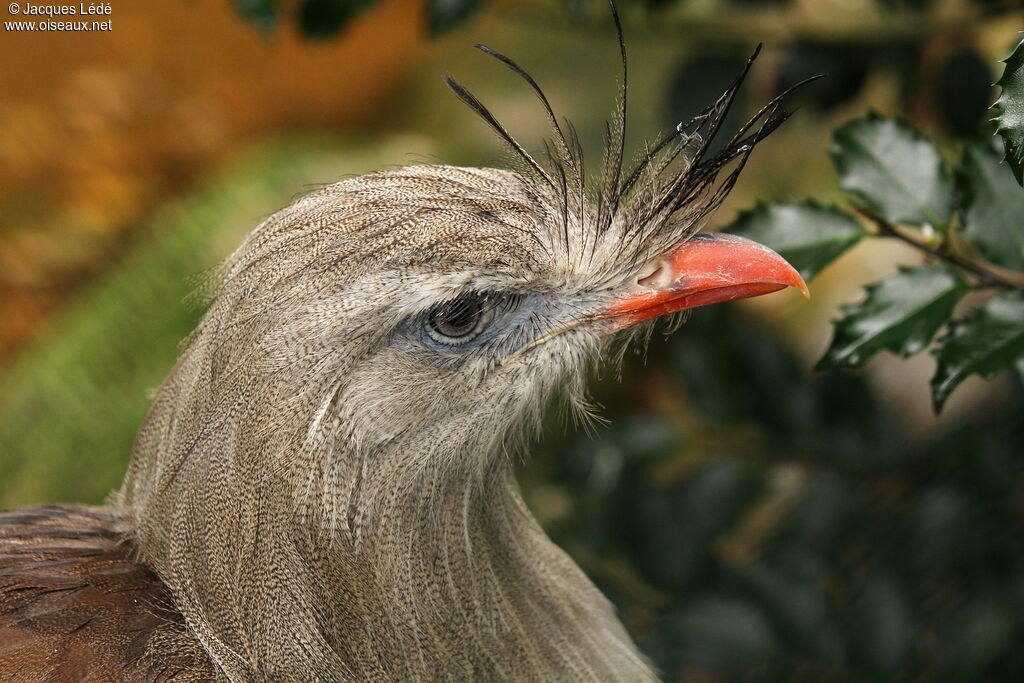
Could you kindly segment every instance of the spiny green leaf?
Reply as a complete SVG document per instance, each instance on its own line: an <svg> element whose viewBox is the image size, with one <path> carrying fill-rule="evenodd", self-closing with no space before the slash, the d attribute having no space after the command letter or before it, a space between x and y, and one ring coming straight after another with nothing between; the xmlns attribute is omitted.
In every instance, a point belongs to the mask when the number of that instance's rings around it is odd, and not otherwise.
<svg viewBox="0 0 1024 683"><path fill-rule="evenodd" d="M235 11L251 24L267 34L275 28L278 17L278 6L276 0L233 0Z"/></svg>
<svg viewBox="0 0 1024 683"><path fill-rule="evenodd" d="M1000 97L993 106L998 133L1003 139L1005 146L1005 158L1013 171L1018 183L1024 186L1024 38L1004 61L1006 67L1003 74L996 84L1003 88Z"/></svg>
<svg viewBox="0 0 1024 683"><path fill-rule="evenodd" d="M937 370L931 382L934 405L937 413L952 392L968 375L976 373L988 379L1003 370L1015 370L1020 373L1024 367L1024 292L1014 291L996 297L977 309L972 317L955 323L951 334L936 352L937 360Z"/></svg>
<svg viewBox="0 0 1024 683"><path fill-rule="evenodd" d="M837 367L857 367L884 348L907 358L928 345L940 327L948 321L956 303L968 290L966 283L955 273L943 266L933 265L916 268L902 268L898 274L886 280L867 287L868 296L863 302L842 307L843 317L836 322L833 343L818 364L818 368Z"/></svg>
<svg viewBox="0 0 1024 683"><path fill-rule="evenodd" d="M957 171L958 201L963 225L962 232L979 250L984 257L994 263L1012 269L1024 269L1024 192L1014 181L1009 169L1001 164L996 153L984 145L973 143L967 145Z"/></svg>
<svg viewBox="0 0 1024 683"><path fill-rule="evenodd" d="M873 114L845 124L836 130L830 152L838 172L840 186L860 199L867 207L892 224L930 225L943 231L948 225L952 202L948 172L936 147L903 121L883 118Z"/></svg>
<svg viewBox="0 0 1024 683"><path fill-rule="evenodd" d="M428 0L427 4L428 26L431 35L438 35L448 31L462 23L475 13L484 4L484 0Z"/></svg>
<svg viewBox="0 0 1024 683"><path fill-rule="evenodd" d="M811 202L799 203L780 203L769 205L759 205L752 209L744 212L725 230L759 242L775 250L794 266L805 280L809 280L840 255L856 243L864 234L859 224L847 214L836 209Z"/></svg>

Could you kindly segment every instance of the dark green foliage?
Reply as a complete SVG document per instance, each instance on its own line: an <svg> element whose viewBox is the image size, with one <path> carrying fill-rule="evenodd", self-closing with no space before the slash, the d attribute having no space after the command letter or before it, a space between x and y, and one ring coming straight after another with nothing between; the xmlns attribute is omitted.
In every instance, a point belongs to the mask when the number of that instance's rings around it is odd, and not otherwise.
<svg viewBox="0 0 1024 683"><path fill-rule="evenodd" d="M1004 62L1007 66L997 84L1002 88L1001 95L993 107L996 114L995 121L998 127L998 132L1004 140L1006 152L1006 160L1013 170L1018 183L1024 185L1024 40L1022 40Z"/></svg>
<svg viewBox="0 0 1024 683"><path fill-rule="evenodd" d="M733 233L759 242L773 249L786 258L800 273L805 280L810 280L823 268L848 249L858 242L865 233L857 222L847 214L832 207L827 207L811 202L798 203L778 203L770 205L759 205L753 209L742 212L728 230Z"/></svg>
<svg viewBox="0 0 1024 683"><path fill-rule="evenodd" d="M945 229L951 210L950 180L943 159L934 145L901 120L883 119L875 114L849 122L835 131L831 151L839 176L840 187L855 196L868 208L892 224L930 225L938 229Z"/></svg>
<svg viewBox="0 0 1024 683"><path fill-rule="evenodd" d="M989 143L965 142L953 185L937 146L901 121L872 115L846 123L835 131L831 152L838 172L840 187L853 195L855 209L873 235L898 239L916 248L934 263L922 267L901 269L897 275L868 287L865 301L842 307L830 347L818 364L818 369L858 367L884 349L908 357L930 346L941 329L950 325L952 332L935 343L938 368L932 382L932 399L938 412L953 389L972 372L988 378L1007 370L1024 371L1021 349L1024 321L1015 308L1024 288L1024 232L1024 193ZM729 229L777 248L808 280L861 237L861 228L850 214L813 205L777 204L742 213ZM952 322L957 303L970 291L1007 291L980 307L974 316L959 322ZM1001 272L997 266L1019 272Z"/></svg>
<svg viewBox="0 0 1024 683"><path fill-rule="evenodd" d="M279 0L232 0L236 12L246 21L265 33L270 33L279 25L283 11L294 12L293 17L304 37L317 40L328 39L340 34L354 17L367 8L374 4L376 0L300 0L293 4L284 4Z"/></svg>
<svg viewBox="0 0 1024 683"><path fill-rule="evenodd" d="M276 0L233 0L235 11L248 22L265 33L269 33L276 27L278 19L278 6Z"/></svg>
<svg viewBox="0 0 1024 683"><path fill-rule="evenodd" d="M742 598L712 593L700 596L663 618L660 629L664 642L658 644L666 650L662 658L678 659L695 666L737 675L750 666L751 662L771 661L781 649L771 624L762 611ZM668 654L674 646L675 652Z"/></svg>
<svg viewBox="0 0 1024 683"><path fill-rule="evenodd" d="M906 357L917 353L930 344L938 330L948 322L955 305L968 291L968 285L953 272L943 266L933 265L916 268L903 268L897 275L868 287L865 301L842 307L842 317L837 320L833 339L829 349L819 363L819 367L859 367L876 353L885 349Z"/></svg>
<svg viewBox="0 0 1024 683"><path fill-rule="evenodd" d="M953 389L970 374L976 373L989 378L1001 371L1012 368L1024 378L1024 291L1014 291L994 298L978 308L972 317L958 322L953 326L951 335L937 351L938 368L932 381L936 408L940 408Z"/></svg>
<svg viewBox="0 0 1024 683"><path fill-rule="evenodd" d="M825 75L825 77L809 85L796 94L793 101L797 103L808 102L818 108L827 110L849 101L857 96L878 53L877 45L867 49L864 45L840 44L807 41L798 43L788 48L776 71L775 82L775 93L781 93L792 84L817 75Z"/></svg>
<svg viewBox="0 0 1024 683"><path fill-rule="evenodd" d="M311 38L320 39L328 38L341 31L356 14L373 4L374 0L300 0L298 7L298 24L304 35Z"/></svg>
<svg viewBox="0 0 1024 683"><path fill-rule="evenodd" d="M484 0L427 0L428 27L431 34L436 35L442 34L463 23L482 7Z"/></svg>
<svg viewBox="0 0 1024 683"><path fill-rule="evenodd" d="M965 48L956 51L949 55L942 67L934 94L935 105L945 124L956 134L963 136L970 135L980 128L992 100L992 74L988 63L973 49Z"/></svg>
<svg viewBox="0 0 1024 683"><path fill-rule="evenodd" d="M1017 646L1024 622L1022 517L1012 501L1024 470L1024 420L1015 418L1024 395L1019 386L1009 402L950 431L914 438L902 431L857 375L832 373L808 377L780 339L727 307L699 309L681 330L666 341L655 338L646 361L625 368L629 388L610 388L605 396L613 426L593 439L573 436L568 443L546 442L548 480L576 503L571 519L552 526L552 531L619 606L626 621L667 680L773 681L950 680L1017 680L1024 671L1024 653ZM666 396L686 397L686 405L674 405Z"/></svg>
<svg viewBox="0 0 1024 683"><path fill-rule="evenodd" d="M1024 271L1024 195L996 154L986 145L972 143L965 146L962 160L958 170L959 199L962 224L962 234L974 245L987 260L1004 267Z"/></svg>

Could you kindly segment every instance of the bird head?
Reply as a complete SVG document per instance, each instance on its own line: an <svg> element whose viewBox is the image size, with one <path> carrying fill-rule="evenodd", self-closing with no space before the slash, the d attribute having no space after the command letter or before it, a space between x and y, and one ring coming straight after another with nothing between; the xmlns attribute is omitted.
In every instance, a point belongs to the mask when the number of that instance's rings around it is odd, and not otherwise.
<svg viewBox="0 0 1024 683"><path fill-rule="evenodd" d="M225 670L244 678L262 653L335 672L366 656L353 632L334 638L340 623L361 628L382 618L395 630L366 636L370 651L385 640L438 663L451 654L454 623L483 639L497 632L488 604L510 621L560 622L562 631L598 624L622 652L613 658L642 670L642 663L596 589L550 544L523 509L509 471L518 440L559 391L585 413L585 370L649 329L653 319L706 305L805 285L794 269L768 248L736 237L699 233L704 221L730 190L752 149L786 118L778 97L711 152L745 71L714 104L649 147L632 168L624 167L625 74L599 180L587 181L579 142L571 126L559 124L537 83L509 58L482 48L521 76L538 96L553 128L547 153L538 159L526 151L479 101L450 76L447 84L503 139L515 158L510 170L424 165L372 173L320 188L273 215L254 230L227 262L213 302L142 426L122 495L140 552L172 588L188 619ZM274 604L277 631L265 622L258 599L269 586L301 585ZM531 584L531 602L518 603L498 584ZM383 656L358 671L406 674ZM603 637L590 638L578 664L597 656ZM466 602L466 614L452 616L450 600ZM532 576L538 555L546 558L544 577ZM415 586L412 597L395 598L401 586ZM394 624L417 624L412 636ZM476 649L495 653L493 641ZM571 586L577 603L564 599Z"/></svg>
<svg viewBox="0 0 1024 683"><path fill-rule="evenodd" d="M773 292L791 285L807 293L799 274L777 254L755 242L728 235L694 234L693 217L685 213L639 225L636 216L651 199L640 193L600 230L597 209L585 200L570 210L567 198L514 171L433 166L420 166L369 174L327 187L304 197L260 226L233 257L216 303L199 334L218 339L215 385L247 378L279 415L293 411L291 450L339 435L365 451L398 448L421 457L406 463L413 468L486 466L504 439L523 425L535 424L553 394L561 393L584 412L586 368L649 329L648 320L704 305Z"/></svg>

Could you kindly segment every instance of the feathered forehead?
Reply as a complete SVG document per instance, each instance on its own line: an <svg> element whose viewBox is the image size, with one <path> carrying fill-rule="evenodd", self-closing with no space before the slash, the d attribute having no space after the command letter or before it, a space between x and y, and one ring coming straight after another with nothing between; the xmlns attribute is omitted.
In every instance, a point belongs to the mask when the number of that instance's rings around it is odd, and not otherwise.
<svg viewBox="0 0 1024 683"><path fill-rule="evenodd" d="M260 289L272 288L295 278L309 288L345 283L367 272L399 271L422 267L432 271L476 270L492 273L522 274L545 269L551 258L550 238L541 227L547 224L548 200L535 195L533 185L514 171L433 165L421 165L370 173L323 187L304 196L261 223L228 261L227 279L260 278Z"/></svg>
<svg viewBox="0 0 1024 683"><path fill-rule="evenodd" d="M570 120L560 123L541 87L524 69L508 57L482 45L475 46L518 74L539 99L551 128L543 153L537 157L528 152L480 101L448 74L443 78L453 92L493 129L511 152L515 169L534 186L534 195L553 198L553 213L560 226L564 251L593 259L594 253L613 240L618 245L614 255L622 268L629 268L662 254L698 230L706 217L716 209L731 190L754 147L791 115L780 107L784 99L795 90L818 77L802 81L772 99L712 153L712 147L733 104L735 97L759 52L759 45L731 85L712 103L688 121L680 122L671 132L655 142L647 144L635 163L627 167L625 144L628 80L626 51L620 19L613 0L610 4L621 57L621 78L617 102L612 119L606 123L605 147L598 177L587 178L581 143Z"/></svg>

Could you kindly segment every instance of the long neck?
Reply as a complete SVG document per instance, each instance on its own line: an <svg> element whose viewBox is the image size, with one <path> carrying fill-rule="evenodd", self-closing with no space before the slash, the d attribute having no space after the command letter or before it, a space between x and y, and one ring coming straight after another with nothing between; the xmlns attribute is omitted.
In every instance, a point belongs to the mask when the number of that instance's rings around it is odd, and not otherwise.
<svg viewBox="0 0 1024 683"><path fill-rule="evenodd" d="M463 406L451 416L423 418L414 429L384 421L374 409L378 386L366 375L366 362L350 347L350 364L325 373L323 359L337 359L338 346L319 334L320 318L312 313L300 344L274 337L299 323L281 326L257 316L249 289L235 286L218 298L160 392L139 432L121 496L141 558L166 582L193 632L231 680L312 681L438 679L641 680L651 675L607 601L562 551L549 541L523 504L504 453L505 443L488 403L476 401L477 415Z"/></svg>
<svg viewBox="0 0 1024 683"><path fill-rule="evenodd" d="M644 680L652 675L604 598L564 552L549 540L526 509L507 466L499 465L487 479L420 473L399 477L403 484L384 489L368 467L366 478L340 479L335 492L340 522L312 498L297 506L291 479L263 476L239 465L243 459L184 468L126 504L135 518L136 543L144 560L168 583L186 620L231 680L390 680L485 679ZM238 481L257 477L260 487L225 496ZM370 490L373 504L362 504Z"/></svg>
<svg viewBox="0 0 1024 683"><path fill-rule="evenodd" d="M523 504L513 479L504 473L485 488L455 483L408 499L394 518L380 525L358 549L341 547L328 555L325 568L337 581L328 598L332 602L333 633L341 639L332 644L348 663L369 652L375 655L356 676L364 680L371 673L388 680L427 678L474 680L562 679L566 680L638 678L644 667L610 605L569 558L545 536ZM361 637L346 640L354 628L362 630Z"/></svg>

